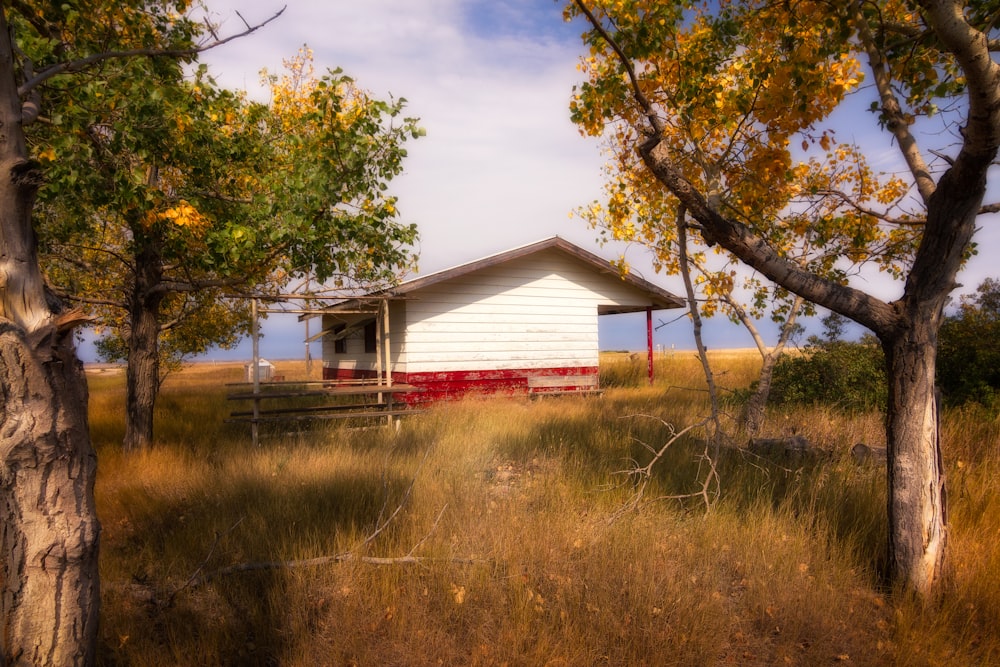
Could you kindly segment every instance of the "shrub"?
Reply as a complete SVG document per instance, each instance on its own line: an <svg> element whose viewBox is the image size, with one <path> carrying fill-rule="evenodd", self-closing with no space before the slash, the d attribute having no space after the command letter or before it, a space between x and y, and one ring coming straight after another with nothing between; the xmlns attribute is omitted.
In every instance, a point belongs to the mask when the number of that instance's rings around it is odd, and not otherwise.
<svg viewBox="0 0 1000 667"><path fill-rule="evenodd" d="M877 340L869 334L856 343L836 339L841 329L836 318L826 318L827 338L812 336L800 355L784 355L775 367L770 399L775 404L827 404L851 411L883 409L887 401L887 385L883 352Z"/></svg>
<svg viewBox="0 0 1000 667"><path fill-rule="evenodd" d="M1000 407L1000 299L1000 280L987 279L979 287L975 294L962 297L957 313L946 318L940 329L937 370L937 380L944 399L950 405L962 405L973 401L987 407Z"/></svg>

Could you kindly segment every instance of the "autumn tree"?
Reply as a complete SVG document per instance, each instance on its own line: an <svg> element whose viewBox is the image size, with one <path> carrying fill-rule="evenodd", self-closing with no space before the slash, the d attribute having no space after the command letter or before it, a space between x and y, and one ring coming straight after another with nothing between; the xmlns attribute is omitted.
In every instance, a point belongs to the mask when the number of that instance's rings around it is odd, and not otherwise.
<svg viewBox="0 0 1000 667"><path fill-rule="evenodd" d="M86 381L74 347L74 330L88 320L79 310L69 309L46 288L39 262L32 218L38 190L44 186L48 163L30 150L24 132L33 123L56 123L61 109L49 104L48 93L71 79L82 85L100 86L100 64L138 58L191 59L198 51L220 43L216 38L200 45L193 41L200 24L183 17L186 2L125 1L112 3L0 3L0 192L0 440L3 567L0 607L0 665L53 665L92 664L95 656L100 598L97 561L100 526L96 516L93 491L96 461L88 430Z"/></svg>
<svg viewBox="0 0 1000 667"><path fill-rule="evenodd" d="M106 333L101 350L126 359L126 450L142 449L152 444L154 407L163 363L217 344L232 344L249 329L249 303L238 294L274 295L302 276L353 283L388 282L409 262L408 246L415 239L415 226L400 224L394 198L386 194L388 181L401 170L404 141L420 134L414 120L400 118L403 102L374 100L339 71L317 79L312 73L311 52L305 49L288 61L285 75L268 77L272 97L268 104L248 100L244 95L218 89L202 68L189 80L175 62L142 60L108 63L117 85L91 90L75 86L62 91L67 101L58 122L37 132L38 154L52 160L52 184L40 201L47 216L42 235L51 281L64 289L66 296L95 314Z"/></svg>
<svg viewBox="0 0 1000 667"><path fill-rule="evenodd" d="M864 325L877 336L884 350L890 383L887 415L889 552L890 576L905 588L929 597L942 574L947 531L934 378L937 336L943 309L963 260L967 256L982 207L988 169L1000 144L1000 70L989 55L995 30L989 9L946 0L825 3L731 2L711 3L632 0L598 3L576 0L567 11L587 17L590 71L576 104L577 119L589 130L622 132L619 143L635 150L626 169L645 171L667 197L683 205L707 246L720 246L779 287ZM822 216L803 219L803 225L825 225L817 247L837 246L833 233L848 242L841 249L845 261L870 259L871 234L884 246L912 241L916 249L901 271L903 296L889 303L855 286L846 275L824 273L789 256L782 241L794 207L774 206L795 183L795 152L812 141L832 143L832 112L847 103L866 77L875 96L866 119L897 149L908 174L908 198L871 197L821 186L798 191L809 202L820 196L841 204ZM759 222L745 216L745 209L717 206L713 184L692 173L684 154L688 146L672 128L684 122L703 137L719 126L740 125L746 131L728 134L742 157L731 164L745 175L734 183L754 187L745 202L769 213ZM727 178L716 183L731 199L738 195ZM846 147L859 154L876 150L874 138L863 147ZM933 133L920 131L929 122L938 122Z"/></svg>
<svg viewBox="0 0 1000 667"><path fill-rule="evenodd" d="M828 279L840 281L869 263L895 275L913 250L913 237L904 225L891 229L879 225L907 190L901 178L877 176L855 146L838 144L834 131L813 128L829 107L828 102L800 106L794 114L763 93L764 81L751 73L773 56L767 49L744 49L738 58L728 54L707 54L712 34L695 28L680 36L666 31L654 37L647 26L644 38L664 40L660 51L643 56L656 68L644 72L643 84L655 82L673 107L671 114L661 116L662 138L679 170L705 194L708 205L763 235L787 260ZM672 273L692 272L700 316L724 315L747 330L763 360L757 387L747 403L742 424L751 437L762 428L774 368L791 336L799 330L798 316L815 314L813 304L756 273L739 270L740 260L720 245L707 245L698 222L683 214L683 204L664 189L635 152L637 112L612 84L614 64L594 51L577 66L591 78L576 90L571 106L573 120L587 133L604 138L610 159L606 167L605 199L580 210L580 215L605 238L640 244L652 251L655 269ZM844 84L836 96L860 80L859 63L848 58L832 65L828 74ZM770 345L757 324L766 317L778 326L777 340ZM800 159L788 150L791 136L801 134ZM814 84L813 94L830 95ZM883 212L873 214L877 205L886 205Z"/></svg>

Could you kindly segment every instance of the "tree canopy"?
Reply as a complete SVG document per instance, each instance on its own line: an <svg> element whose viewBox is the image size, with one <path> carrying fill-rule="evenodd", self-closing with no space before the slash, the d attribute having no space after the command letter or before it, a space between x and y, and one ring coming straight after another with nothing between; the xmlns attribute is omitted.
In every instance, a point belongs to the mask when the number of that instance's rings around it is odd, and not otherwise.
<svg viewBox="0 0 1000 667"><path fill-rule="evenodd" d="M604 138L609 152L605 202L595 202L582 213L587 221L615 240L639 241L652 249L659 267L677 271L675 218L679 200L665 192L634 147L648 135L645 114L656 114L661 148L684 177L705 196L709 207L744 224L790 262L833 281L843 282L863 264L875 264L897 278L916 247L913 223L924 215L908 196L908 184L896 174L879 174L870 165L862 147L839 139L828 115L860 87L865 78L858 51L848 37L851 23L826 11L820 22L804 8L791 10L778 3L722 3L718 12L698 3L636 2L595 3L594 13L613 22L618 46L642 65L637 68L638 85L651 107L648 112L633 100L616 55L596 31L585 36L591 53L580 64L586 80L576 88L570 113L583 132ZM722 246L704 240L696 223L690 232L700 247L691 257L701 267L705 314L727 307L722 298L740 288L733 256ZM755 317L769 314L780 321L788 312L787 290L755 274L745 277L743 301ZM713 262L712 253L726 256Z"/></svg>
<svg viewBox="0 0 1000 667"><path fill-rule="evenodd" d="M335 280L343 284L389 281L408 266L416 227L399 222L395 198L386 193L388 181L401 170L405 139L421 134L413 119L399 119L405 101L385 102L373 99L338 70L314 79L307 50L288 61L288 73L271 77L272 103L251 102L242 94L217 89L202 67L190 81L174 69L159 77L149 61L115 62L114 84L63 90L65 112L30 136L38 152L49 164L49 185L41 192L42 240L50 278L71 297L89 305L104 325L120 333L127 330L128 289L144 266L155 264L160 276L146 288L163 294L163 324L165 331L198 322L196 330L173 334L178 351L199 352L207 344L229 341L245 313L220 301L223 293L276 294L297 279ZM230 327L205 328L207 319L230 322ZM214 308L214 318L196 314Z"/></svg>
<svg viewBox="0 0 1000 667"><path fill-rule="evenodd" d="M245 94L218 89L203 66L187 77L176 61L132 60L110 62L91 86L52 87L62 112L29 136L38 153L49 165L49 184L40 194L42 248L50 281L68 298L84 305L107 334L98 347L107 357L128 360L129 396L146 394L128 409L129 420L143 422L138 434L127 428L127 447L144 447L151 438L151 413L161 362L204 351L211 345L232 345L249 329L249 307L240 295L276 295L303 281L332 282L344 287L390 283L409 267L416 226L400 222L395 198L388 193L388 182L401 171L405 142L422 134L414 119L402 117L405 100L376 100L339 69L314 77L311 52L305 47L286 63L285 73L266 76L272 97L268 103L249 100Z"/></svg>

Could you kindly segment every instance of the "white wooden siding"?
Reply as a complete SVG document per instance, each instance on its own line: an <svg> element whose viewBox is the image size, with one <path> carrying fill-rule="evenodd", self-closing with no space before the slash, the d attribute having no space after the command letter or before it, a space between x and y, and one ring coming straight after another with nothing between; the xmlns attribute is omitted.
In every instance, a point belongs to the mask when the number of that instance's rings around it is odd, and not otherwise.
<svg viewBox="0 0 1000 667"><path fill-rule="evenodd" d="M550 250L462 276L412 293L405 303L406 332L399 350L399 369L406 372L473 371L496 369L593 367L598 365L597 311L599 305L642 306L648 302L639 292L613 275L596 273L592 267L561 252Z"/></svg>
<svg viewBox="0 0 1000 667"><path fill-rule="evenodd" d="M598 306L644 307L650 303L648 297L612 273L601 273L592 266L558 250L550 249L428 286L408 294L405 300L390 303L390 354L393 371L402 373L593 367L598 366ZM375 354L365 352L362 331L347 338L347 352L335 355L333 341L324 336L323 355L326 365L347 369L374 370ZM343 314L340 319L352 323L372 316ZM330 327L336 320L324 316L324 327Z"/></svg>

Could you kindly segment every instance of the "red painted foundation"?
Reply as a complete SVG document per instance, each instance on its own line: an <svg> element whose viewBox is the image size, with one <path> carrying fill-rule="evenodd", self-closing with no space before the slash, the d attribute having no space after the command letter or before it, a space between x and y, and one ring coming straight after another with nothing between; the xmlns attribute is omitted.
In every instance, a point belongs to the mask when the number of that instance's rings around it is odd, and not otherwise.
<svg viewBox="0 0 1000 667"><path fill-rule="evenodd" d="M416 373L392 373L392 383L403 383L419 387L423 391L399 395L397 400L413 404L457 399L469 394L493 394L516 395L539 394L594 389L594 383L580 385L577 377L582 376L598 377L598 367L573 367L463 371L451 371ZM376 377L375 372L368 370L323 368L323 380L352 380ZM544 388L535 388L529 392L529 378L555 378L566 377L566 384L560 384L556 381L548 380Z"/></svg>

